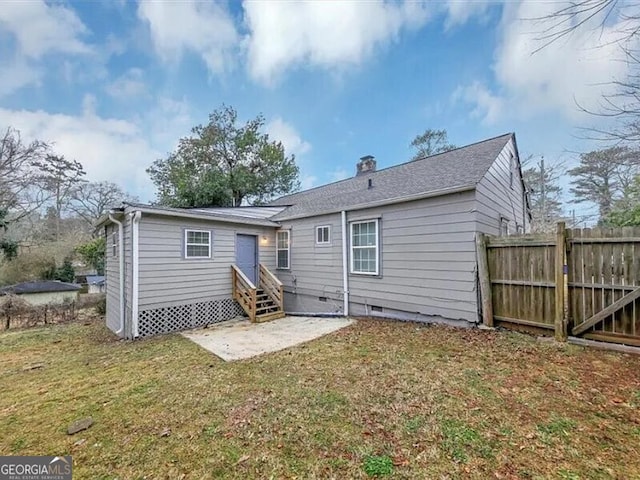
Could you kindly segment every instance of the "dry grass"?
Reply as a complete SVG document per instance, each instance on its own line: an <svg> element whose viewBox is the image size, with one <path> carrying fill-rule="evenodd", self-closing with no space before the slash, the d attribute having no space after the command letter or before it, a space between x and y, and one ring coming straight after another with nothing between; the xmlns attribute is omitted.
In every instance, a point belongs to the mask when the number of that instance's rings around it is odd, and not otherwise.
<svg viewBox="0 0 640 480"><path fill-rule="evenodd" d="M76 479L194 478L359 478L392 472L392 478L498 478L621 479L640 478L640 357L537 342L533 338L517 334L461 330L364 320L353 326L303 346L246 361L225 363L176 334L138 342L118 342L100 325L62 325L0 335L0 454L73 454ZM88 430L69 437L65 429L74 419L91 415L96 423ZM39 363L43 368L24 369Z"/></svg>

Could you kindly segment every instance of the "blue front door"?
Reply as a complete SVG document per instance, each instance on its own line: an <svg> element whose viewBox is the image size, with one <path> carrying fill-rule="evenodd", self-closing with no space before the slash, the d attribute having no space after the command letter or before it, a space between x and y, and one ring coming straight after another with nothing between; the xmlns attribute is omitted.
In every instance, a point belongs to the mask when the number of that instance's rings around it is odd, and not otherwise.
<svg viewBox="0 0 640 480"><path fill-rule="evenodd" d="M238 234L236 238L236 265L247 277L250 280L257 286L258 274L258 260L257 237L252 235L246 235Z"/></svg>

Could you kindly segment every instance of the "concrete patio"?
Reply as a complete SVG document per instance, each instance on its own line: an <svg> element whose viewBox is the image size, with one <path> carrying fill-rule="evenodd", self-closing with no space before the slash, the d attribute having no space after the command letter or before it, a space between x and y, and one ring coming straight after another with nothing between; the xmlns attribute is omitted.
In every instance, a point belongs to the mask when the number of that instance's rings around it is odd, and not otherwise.
<svg viewBox="0 0 640 480"><path fill-rule="evenodd" d="M352 319L343 317L333 318L287 316L283 318L263 323L252 323L245 319L232 320L205 328L183 332L182 335L226 361L230 361L250 358L261 354L279 351L320 337L355 323Z"/></svg>

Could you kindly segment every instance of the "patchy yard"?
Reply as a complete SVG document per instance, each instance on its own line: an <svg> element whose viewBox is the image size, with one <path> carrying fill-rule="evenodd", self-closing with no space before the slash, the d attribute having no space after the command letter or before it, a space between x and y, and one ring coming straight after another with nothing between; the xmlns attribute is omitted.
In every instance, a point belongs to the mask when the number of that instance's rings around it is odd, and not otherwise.
<svg viewBox="0 0 640 480"><path fill-rule="evenodd" d="M533 338L512 333L483 332L367 320L306 345L241 362L225 363L177 334L138 342L116 342L102 325L64 325L0 334L0 454L73 454L75 479L184 478L359 478L390 473L393 478L500 478L619 479L640 478L640 357L537 342ZM66 432L71 421L91 415L96 423L89 429L69 437Z"/></svg>

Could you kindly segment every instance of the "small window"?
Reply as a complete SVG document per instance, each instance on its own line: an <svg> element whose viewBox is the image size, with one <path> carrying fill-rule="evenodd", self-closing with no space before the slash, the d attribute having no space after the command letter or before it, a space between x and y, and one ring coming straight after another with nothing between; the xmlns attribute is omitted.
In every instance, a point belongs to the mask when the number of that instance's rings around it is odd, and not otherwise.
<svg viewBox="0 0 640 480"><path fill-rule="evenodd" d="M200 259L211 258L211 232L203 230L185 230L185 258L192 259Z"/></svg>
<svg viewBox="0 0 640 480"><path fill-rule="evenodd" d="M276 243L277 265L277 269L290 269L290 234L289 230L281 230L276 232Z"/></svg>
<svg viewBox="0 0 640 480"><path fill-rule="evenodd" d="M317 226L316 229L316 245L327 245L331 244L330 231L330 226Z"/></svg>
<svg viewBox="0 0 640 480"><path fill-rule="evenodd" d="M523 226L519 224L516 224L516 233L519 234L523 234L524 230L523 231Z"/></svg>
<svg viewBox="0 0 640 480"><path fill-rule="evenodd" d="M500 217L500 236L506 236L510 233L508 229L509 223L508 219L504 217Z"/></svg>
<svg viewBox="0 0 640 480"><path fill-rule="evenodd" d="M115 257L117 256L117 236L116 232L112 232L111 236L112 256Z"/></svg>
<svg viewBox="0 0 640 480"><path fill-rule="evenodd" d="M509 164L510 176L510 187L514 189L514 179L516 166L516 162L513 153L510 158Z"/></svg>
<svg viewBox="0 0 640 480"><path fill-rule="evenodd" d="M350 224L351 230L351 273L370 275L378 275L379 271L378 238L378 220L373 220L369 221L355 222Z"/></svg>

